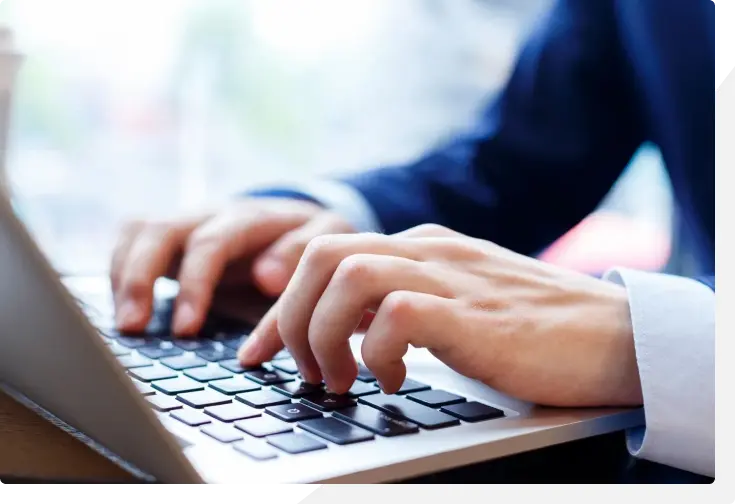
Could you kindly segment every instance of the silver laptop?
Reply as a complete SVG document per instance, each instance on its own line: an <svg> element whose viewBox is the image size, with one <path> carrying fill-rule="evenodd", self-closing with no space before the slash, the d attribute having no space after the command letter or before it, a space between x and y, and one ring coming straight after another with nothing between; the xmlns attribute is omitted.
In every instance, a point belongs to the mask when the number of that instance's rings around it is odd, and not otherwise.
<svg viewBox="0 0 735 504"><path fill-rule="evenodd" d="M370 372L364 368L348 396L333 396L318 388L301 386L292 360L285 350L260 369L242 369L234 358L236 349L247 336L247 328L230 324L211 328L195 341L181 341L169 336L165 323L154 324L144 336L119 335L111 328L111 308L106 289L97 292L82 285L65 285L46 260L5 196L0 201L0 386L12 396L69 429L87 443L141 478L173 483L202 482L312 483L317 482L384 482L395 481L641 425L643 420L642 410L580 410L540 408L506 397L479 383L460 376L423 351L411 350L405 360L410 374L400 394L386 397L379 391ZM354 349L359 350L359 335L354 336Z"/></svg>

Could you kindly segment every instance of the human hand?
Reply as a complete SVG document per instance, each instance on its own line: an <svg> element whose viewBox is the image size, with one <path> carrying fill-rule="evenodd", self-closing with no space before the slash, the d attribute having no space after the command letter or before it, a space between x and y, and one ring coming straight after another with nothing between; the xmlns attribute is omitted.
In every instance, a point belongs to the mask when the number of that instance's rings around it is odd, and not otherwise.
<svg viewBox="0 0 735 504"><path fill-rule="evenodd" d="M306 381L316 383L323 379L330 390L344 394L356 379L357 369L348 340L367 313L374 315L361 346L363 362L372 371L386 393L396 393L407 373L402 359L409 345L426 348L455 371L517 398L539 404L558 406L640 406L642 399L626 291L622 287L519 255L496 245L432 225L423 226L392 236L369 234L319 237L309 244L286 290L240 351L239 358L247 366L267 360L286 343Z"/></svg>
<svg viewBox="0 0 735 504"><path fill-rule="evenodd" d="M253 198L236 202L219 211L171 221L134 221L125 225L114 251L111 267L111 280L116 312L116 323L120 330L137 332L144 330L151 316L154 283L160 276L178 280L180 289L176 301L172 329L179 335L193 335L199 331L213 302L219 299L236 299L254 285L269 297L279 296L287 285L304 249L311 239L322 234L348 233L352 231L350 224L337 215L309 202L276 198Z"/></svg>

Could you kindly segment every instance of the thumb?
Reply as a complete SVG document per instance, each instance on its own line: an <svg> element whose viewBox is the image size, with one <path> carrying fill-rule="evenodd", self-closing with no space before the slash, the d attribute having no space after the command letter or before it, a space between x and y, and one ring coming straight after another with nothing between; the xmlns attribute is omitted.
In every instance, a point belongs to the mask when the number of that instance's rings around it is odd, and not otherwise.
<svg viewBox="0 0 735 504"><path fill-rule="evenodd" d="M325 211L319 214L300 227L284 234L259 256L253 264L253 279L257 286L267 295L276 297L283 293L295 270L309 242L316 237L327 234L341 234L354 232L352 226L337 214Z"/></svg>

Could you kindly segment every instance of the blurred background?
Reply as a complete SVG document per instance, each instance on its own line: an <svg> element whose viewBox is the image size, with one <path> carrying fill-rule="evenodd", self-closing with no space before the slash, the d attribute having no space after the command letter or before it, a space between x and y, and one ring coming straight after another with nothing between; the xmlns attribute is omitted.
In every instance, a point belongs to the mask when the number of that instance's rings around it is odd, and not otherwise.
<svg viewBox="0 0 735 504"><path fill-rule="evenodd" d="M285 180L367 169L374 166L410 160L473 122L479 109L503 84L525 35L550 2L546 0L174 0L107 2L94 0L5 0L0 5L0 23L12 27L26 59L18 82L11 127L8 174L17 209L57 268L72 275L105 273L120 223L130 217L165 217L225 201L242 189ZM586 271L598 271L616 263L650 270L662 267L668 257L671 225L671 192L656 148L645 146L599 211L549 250L545 259Z"/></svg>

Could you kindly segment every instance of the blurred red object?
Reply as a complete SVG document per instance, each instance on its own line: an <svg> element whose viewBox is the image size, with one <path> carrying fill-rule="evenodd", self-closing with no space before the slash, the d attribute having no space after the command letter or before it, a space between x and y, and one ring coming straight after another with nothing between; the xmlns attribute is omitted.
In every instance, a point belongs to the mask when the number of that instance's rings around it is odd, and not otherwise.
<svg viewBox="0 0 735 504"><path fill-rule="evenodd" d="M613 267L626 267L648 271L659 271L665 266L670 254L671 240L669 233L648 223L642 222L617 214L600 212L589 217L556 242L542 254L541 260L588 274L600 274Z"/></svg>

